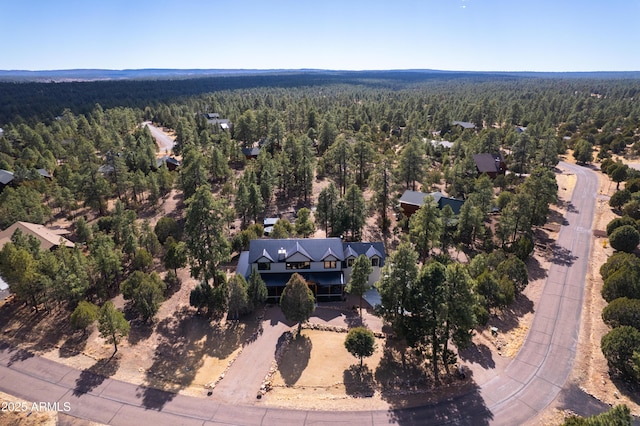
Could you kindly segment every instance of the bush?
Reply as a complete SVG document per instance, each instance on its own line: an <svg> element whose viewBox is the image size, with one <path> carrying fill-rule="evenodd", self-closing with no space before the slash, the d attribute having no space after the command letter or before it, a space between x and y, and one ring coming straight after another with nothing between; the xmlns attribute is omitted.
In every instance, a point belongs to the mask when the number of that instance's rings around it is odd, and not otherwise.
<svg viewBox="0 0 640 426"><path fill-rule="evenodd" d="M640 330L640 299L631 299L624 297L614 300L605 307L602 313L603 321L609 326L613 328L623 326L630 326Z"/></svg>
<svg viewBox="0 0 640 426"><path fill-rule="evenodd" d="M620 269L624 267L628 267L633 271L640 271L640 259L636 256L632 254L623 252L616 252L611 256L609 257L606 263L601 266L600 271L603 280L606 280L610 276Z"/></svg>
<svg viewBox="0 0 640 426"><path fill-rule="evenodd" d="M640 234L634 226L628 225L624 225L620 227L615 229L609 237L609 240L612 247L617 250L627 252L629 253L634 251L638 245L640 241Z"/></svg>
<svg viewBox="0 0 640 426"><path fill-rule="evenodd" d="M154 231L157 237L161 244L164 244L169 236L173 237L176 241L180 241L182 234L182 230L180 226L173 218L168 217L164 217L159 219L154 228Z"/></svg>
<svg viewBox="0 0 640 426"><path fill-rule="evenodd" d="M617 210L619 209L631 200L631 192L626 189L622 189L615 192L611 197L609 201L609 206Z"/></svg>
<svg viewBox="0 0 640 426"><path fill-rule="evenodd" d="M627 266L623 266L607 278L604 283L601 293L604 299L608 302L621 297L626 297L635 299L640 298L640 277L637 271Z"/></svg>
<svg viewBox="0 0 640 426"><path fill-rule="evenodd" d="M638 226L636 220L628 216L623 216L614 219L608 223L606 228L607 236L610 236L614 230L620 227L625 225L629 225L634 226L638 230Z"/></svg>
<svg viewBox="0 0 640 426"><path fill-rule="evenodd" d="M613 374L632 379L638 380L640 375L634 368L634 353L640 352L640 331L630 326L622 326L613 329L601 339L601 348L610 369Z"/></svg>

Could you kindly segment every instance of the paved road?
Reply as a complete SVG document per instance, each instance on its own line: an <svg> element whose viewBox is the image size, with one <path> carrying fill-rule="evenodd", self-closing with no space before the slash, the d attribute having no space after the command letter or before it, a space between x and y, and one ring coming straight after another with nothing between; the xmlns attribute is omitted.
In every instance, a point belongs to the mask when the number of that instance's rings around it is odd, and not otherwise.
<svg viewBox="0 0 640 426"><path fill-rule="evenodd" d="M577 178L565 224L560 230L552 264L527 339L516 357L502 374L481 386L481 395L492 414L492 424L521 424L534 417L552 402L563 387L571 371L577 347L585 281L591 245L592 226L598 183L598 176L587 168L562 162L560 167L576 174Z"/></svg>
<svg viewBox="0 0 640 426"><path fill-rule="evenodd" d="M214 399L194 398L171 394L89 374L0 345L0 390L30 401L59 402L68 402L72 416L114 425L166 424L231 425L305 425L333 424L337 425L428 424L510 425L526 423L552 402L564 386L572 367L577 345L585 277L591 241L591 231L598 180L596 174L587 169L562 162L562 167L576 174L578 178L571 201L572 207L566 216L567 224L563 226L558 237L556 255L526 341L516 358L498 375L466 394L435 405L406 410L343 412L298 411L257 406L224 404Z"/></svg>
<svg viewBox="0 0 640 426"><path fill-rule="evenodd" d="M168 153L172 150L175 143L174 139L165 134L162 130L152 125L151 122L143 122L142 125L146 125L155 139L161 153Z"/></svg>

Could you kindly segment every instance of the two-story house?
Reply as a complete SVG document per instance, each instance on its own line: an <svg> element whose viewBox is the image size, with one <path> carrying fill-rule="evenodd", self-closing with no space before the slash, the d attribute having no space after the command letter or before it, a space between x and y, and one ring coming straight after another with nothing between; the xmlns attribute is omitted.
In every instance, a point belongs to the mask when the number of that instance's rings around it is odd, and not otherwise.
<svg viewBox="0 0 640 426"><path fill-rule="evenodd" d="M341 300L344 296L345 286L349 279L354 261L359 255L364 254L371 260L373 270L369 278L371 286L380 278L380 268L384 265L385 255L383 242L356 242L344 243L338 238L326 238L324 239L260 239L251 241L249 250L241 253L236 272L248 278L253 270L258 270L267 287L269 301L278 301L283 290L293 273L297 273L304 277L318 301Z"/></svg>

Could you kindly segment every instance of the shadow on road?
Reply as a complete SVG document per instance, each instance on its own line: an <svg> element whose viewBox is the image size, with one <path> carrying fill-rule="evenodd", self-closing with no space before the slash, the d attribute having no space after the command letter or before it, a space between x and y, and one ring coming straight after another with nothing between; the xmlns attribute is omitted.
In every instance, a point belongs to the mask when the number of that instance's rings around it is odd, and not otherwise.
<svg viewBox="0 0 640 426"><path fill-rule="evenodd" d="M283 333L276 346L276 356L280 351L278 363L278 369L282 378L287 386L295 385L301 376L308 364L310 359L312 346L311 339L306 336L297 333L295 338L290 338L290 333Z"/></svg>
<svg viewBox="0 0 640 426"><path fill-rule="evenodd" d="M361 398L374 396L376 386L373 373L366 364L361 367L359 364L354 364L344 371L343 376L343 380L345 387L346 394L352 397Z"/></svg>
<svg viewBox="0 0 640 426"><path fill-rule="evenodd" d="M99 359L94 365L82 371L80 375L76 381L76 385L73 391L73 396L79 396L90 392L104 382L109 377L115 374L119 368L120 362L118 357Z"/></svg>
<svg viewBox="0 0 640 426"><path fill-rule="evenodd" d="M468 425L488 425L493 418L480 393L480 389L474 381L472 371L467 370L465 379L454 373L450 375L441 372L439 385L435 383L430 366L425 358L411 350L403 347L401 343L387 340L383 356L374 374L381 395L391 408L388 413L390 423L402 425L435 424Z"/></svg>
<svg viewBox="0 0 640 426"><path fill-rule="evenodd" d="M557 265L566 266L570 266L574 263L577 258L568 248L561 247L554 243L551 247L552 250L550 254L551 258L549 260L553 263Z"/></svg>
<svg viewBox="0 0 640 426"><path fill-rule="evenodd" d="M493 415L486 405L480 393L480 389L477 385L472 384L469 391L460 396L448 400L444 402L412 408L395 409L389 411L389 423L395 423L401 425L437 424L464 425L471 425L476 426L489 425L493 419Z"/></svg>

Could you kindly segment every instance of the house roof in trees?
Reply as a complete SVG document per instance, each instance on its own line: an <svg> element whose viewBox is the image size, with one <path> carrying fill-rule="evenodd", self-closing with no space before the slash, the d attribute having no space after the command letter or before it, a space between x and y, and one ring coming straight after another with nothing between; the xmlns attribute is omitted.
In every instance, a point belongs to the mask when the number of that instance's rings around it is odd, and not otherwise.
<svg viewBox="0 0 640 426"><path fill-rule="evenodd" d="M268 226L274 226L277 222L280 219L278 218L265 218L263 221L263 226L267 227Z"/></svg>
<svg viewBox="0 0 640 426"><path fill-rule="evenodd" d="M470 122L458 121L454 121L453 124L454 126L457 125L461 126L464 129L473 129L477 126L474 123Z"/></svg>
<svg viewBox="0 0 640 426"><path fill-rule="evenodd" d="M449 205L455 214L459 214L461 208L464 203L464 200L448 197L441 192L425 193L417 191L412 191L408 190L404 192L399 201L402 204L411 205L421 207L424 203L425 196L432 196L439 209L443 209L445 205Z"/></svg>
<svg viewBox="0 0 640 426"><path fill-rule="evenodd" d="M180 161L173 157L168 156L164 156L156 160L156 165L157 167L161 167L164 163L170 164L176 167L180 166Z"/></svg>
<svg viewBox="0 0 640 426"><path fill-rule="evenodd" d="M14 174L8 170L0 169L0 184L5 185L9 184L13 179L14 178Z"/></svg>
<svg viewBox="0 0 640 426"><path fill-rule="evenodd" d="M345 259L351 257L357 257L361 255L365 255L369 258L377 257L381 259L379 266L383 266L384 261L385 257L385 253L384 244L381 242L351 242L347 243L343 243L345 256Z"/></svg>
<svg viewBox="0 0 640 426"><path fill-rule="evenodd" d="M252 240L250 244L248 263L255 263L257 259L263 256L265 251L276 261L284 262L296 253L300 253L308 258L313 262L317 262L322 261L325 253L329 249L336 253L339 260L343 260L342 253L343 253L342 242L339 238L326 238L324 239L264 239Z"/></svg>
<svg viewBox="0 0 640 426"><path fill-rule="evenodd" d="M473 155L473 158L479 173L495 173L500 172L500 163L505 162L501 154L481 153Z"/></svg>
<svg viewBox="0 0 640 426"><path fill-rule="evenodd" d="M242 152L245 157L249 158L253 158L258 157L258 156L260 152L260 148L258 147L252 147L250 148L242 148Z"/></svg>
<svg viewBox="0 0 640 426"><path fill-rule="evenodd" d="M10 241L14 233L17 229L21 230L23 234L33 236L40 241L40 246L42 250L50 250L51 248L58 247L61 243L68 247L74 247L74 243L61 236L68 232L65 230L55 230L47 228L42 225L25 222L16 222L5 230L0 233L0 248Z"/></svg>
<svg viewBox="0 0 640 426"><path fill-rule="evenodd" d="M251 241L247 263L256 263L257 260L263 258L270 258L277 262L283 262L298 253L308 258L313 262L318 262L322 261L330 255L341 261L349 257L356 257L360 255L365 255L370 258L376 256L382 259L385 259L385 251L383 242L353 242L343 243L341 239L337 238L325 238L321 239L260 239Z"/></svg>
<svg viewBox="0 0 640 426"><path fill-rule="evenodd" d="M433 147L437 147L440 146L444 148L450 149L453 145L453 142L447 141L431 140L430 142Z"/></svg>
<svg viewBox="0 0 640 426"><path fill-rule="evenodd" d="M52 179L52 175L45 169L43 168L39 168L41 169L37 169L38 174L44 178Z"/></svg>
<svg viewBox="0 0 640 426"><path fill-rule="evenodd" d="M430 194L417 191L406 190L402 195L399 201L400 203L418 206L422 206L424 203L424 198Z"/></svg>

